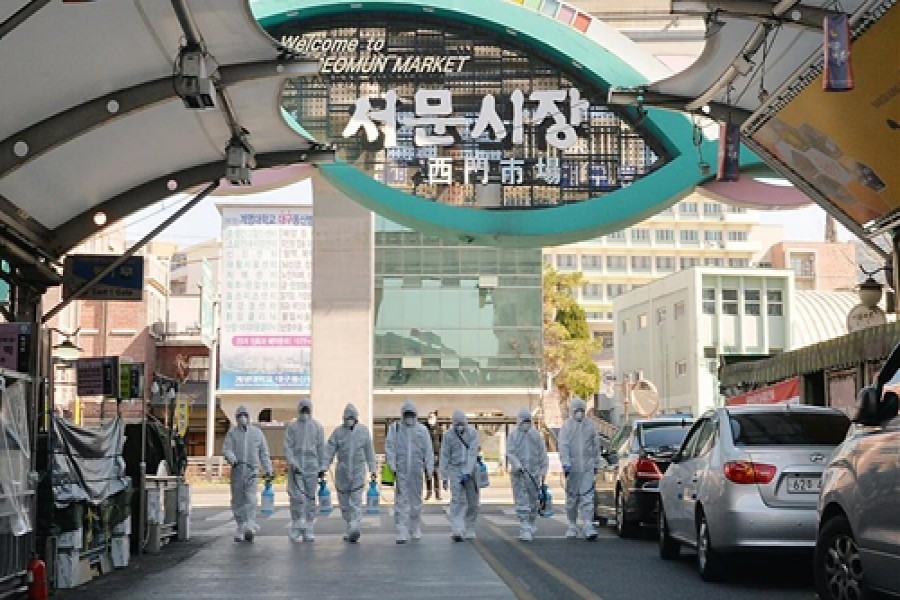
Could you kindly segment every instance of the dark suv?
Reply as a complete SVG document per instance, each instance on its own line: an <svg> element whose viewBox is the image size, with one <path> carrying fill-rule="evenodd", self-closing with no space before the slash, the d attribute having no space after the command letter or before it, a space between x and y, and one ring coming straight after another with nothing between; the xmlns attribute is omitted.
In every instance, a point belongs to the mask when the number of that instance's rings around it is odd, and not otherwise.
<svg viewBox="0 0 900 600"><path fill-rule="evenodd" d="M616 432L603 452L603 461L595 478L595 515L602 523L608 520L614 520L617 534L621 537L628 537L634 534L642 522L655 522L659 481L669 464L672 456L681 445L693 422L692 416L670 415L636 421L623 426Z"/></svg>

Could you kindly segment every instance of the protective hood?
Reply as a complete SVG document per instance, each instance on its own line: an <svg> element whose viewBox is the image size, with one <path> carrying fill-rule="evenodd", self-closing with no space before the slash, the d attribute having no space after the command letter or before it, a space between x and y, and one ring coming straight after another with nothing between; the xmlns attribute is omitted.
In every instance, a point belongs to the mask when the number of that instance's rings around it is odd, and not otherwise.
<svg viewBox="0 0 900 600"><path fill-rule="evenodd" d="M531 420L531 413L528 409L523 407L524 408L520 408L517 414L517 425L521 425L525 420Z"/></svg>
<svg viewBox="0 0 900 600"><path fill-rule="evenodd" d="M468 424L467 419L465 413L461 410L455 410L452 415L451 421L453 425L461 424L466 425Z"/></svg>
<svg viewBox="0 0 900 600"><path fill-rule="evenodd" d="M248 408L244 405L240 405L237 409L235 413L236 417L241 414L247 414L249 418L249 412Z"/></svg>
<svg viewBox="0 0 900 600"><path fill-rule="evenodd" d="M570 402L570 416L574 416L574 413L579 410L586 412L586 406L585 401L579 398L576 398Z"/></svg>
<svg viewBox="0 0 900 600"><path fill-rule="evenodd" d="M348 403L345 407L343 413L343 419L353 418L358 420L358 411L352 403Z"/></svg>
<svg viewBox="0 0 900 600"><path fill-rule="evenodd" d="M401 416L407 412L411 412L418 416L417 410L415 404L410 400L406 400L403 404L401 410Z"/></svg>
<svg viewBox="0 0 900 600"><path fill-rule="evenodd" d="M304 408L308 408L311 415L312 411L312 403L310 398L304 397L299 401L298 406L298 413Z"/></svg>

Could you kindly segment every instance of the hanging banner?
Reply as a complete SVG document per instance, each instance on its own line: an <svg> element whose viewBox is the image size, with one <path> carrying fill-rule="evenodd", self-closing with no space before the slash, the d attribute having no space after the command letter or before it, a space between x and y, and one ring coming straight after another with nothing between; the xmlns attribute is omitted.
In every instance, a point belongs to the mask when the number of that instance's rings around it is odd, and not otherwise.
<svg viewBox="0 0 900 600"><path fill-rule="evenodd" d="M743 394L727 398L726 403L727 406L762 404L777 404L781 403L796 404L800 404L800 377L795 377L788 380Z"/></svg>
<svg viewBox="0 0 900 600"><path fill-rule="evenodd" d="M741 137L739 124L721 123L720 128L718 151L718 160L717 181L738 181L740 176L740 167L739 158Z"/></svg>
<svg viewBox="0 0 900 600"><path fill-rule="evenodd" d="M180 437L184 437L188 429L190 408L190 395L179 393L176 398L173 419L174 428Z"/></svg>
<svg viewBox="0 0 900 600"><path fill-rule="evenodd" d="M848 91L854 89L854 83L850 59L851 51L850 46L851 42L848 15L843 14L825 16L824 21L824 40L823 44L824 60L824 66L823 89L827 91Z"/></svg>

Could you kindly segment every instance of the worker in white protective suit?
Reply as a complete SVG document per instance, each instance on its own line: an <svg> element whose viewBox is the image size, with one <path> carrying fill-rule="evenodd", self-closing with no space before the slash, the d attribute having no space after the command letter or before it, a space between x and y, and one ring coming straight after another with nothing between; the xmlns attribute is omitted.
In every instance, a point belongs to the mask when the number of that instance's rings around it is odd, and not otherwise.
<svg viewBox="0 0 900 600"><path fill-rule="evenodd" d="M317 506L316 505L317 481L324 473L321 467L325 457L325 446L324 431L320 423L312 417L312 403L308 397L304 397L298 404L298 418L287 427L285 434L285 457L288 465L287 482L287 489L290 500L291 526L288 535L292 541L314 541L314 524Z"/></svg>
<svg viewBox="0 0 900 600"><path fill-rule="evenodd" d="M566 532L566 538L577 538L582 528L585 539L590 541L597 539L597 529L593 526L595 477L599 463L601 447L598 431L594 422L586 416L586 406L583 400L576 398L570 403L570 416L563 425L559 434L559 444L560 458L565 476L566 508L569 526ZM578 522L579 516L581 520L580 528Z"/></svg>
<svg viewBox="0 0 900 600"><path fill-rule="evenodd" d="M511 473L513 495L516 514L520 524L520 540L527 542L533 541L536 530L535 524L538 510L540 487L548 469L548 458L545 441L539 430L533 426L531 412L526 408L521 408L517 415L517 426L507 437L506 453L507 463Z"/></svg>
<svg viewBox="0 0 900 600"><path fill-rule="evenodd" d="M257 480L261 466L267 480L272 480L273 468L266 440L261 430L249 422L249 413L246 407L242 405L236 411L236 424L228 432L223 443L223 456L231 467L231 506L236 523L235 541L252 541L255 533L259 528L256 522L257 498Z"/></svg>
<svg viewBox="0 0 900 600"><path fill-rule="evenodd" d="M410 539L421 539L421 522L423 473L427 473L429 477L433 475L434 463L434 453L431 438L426 427L417 421L416 406L408 399L402 406L401 413L402 419L389 427L386 442L386 462L395 475L395 521L397 532L396 543L405 544Z"/></svg>
<svg viewBox="0 0 900 600"><path fill-rule="evenodd" d="M444 489L451 488L450 516L453 541L461 542L464 538L472 539L476 537L475 530L479 509L480 495L476 479L478 464L477 460L479 445L479 437L475 428L468 424L464 411L456 410L452 415L450 428L443 437L441 445L439 462Z"/></svg>
<svg viewBox="0 0 900 600"><path fill-rule="evenodd" d="M338 500L342 515L346 523L346 533L343 540L354 543L360 538L360 524L362 513L363 490L367 480L367 473L375 473L376 466L375 455L371 437L367 427L358 422L358 412L354 404L348 403L344 409L342 425L334 430L329 438L321 468L323 472L327 470L336 456L337 462L334 485L338 495Z"/></svg>

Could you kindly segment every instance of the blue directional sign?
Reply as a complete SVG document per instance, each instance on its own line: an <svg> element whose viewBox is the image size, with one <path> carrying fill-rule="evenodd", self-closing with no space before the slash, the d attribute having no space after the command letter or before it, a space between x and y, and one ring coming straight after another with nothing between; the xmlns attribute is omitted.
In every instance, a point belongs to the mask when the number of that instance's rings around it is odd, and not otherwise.
<svg viewBox="0 0 900 600"><path fill-rule="evenodd" d="M86 300L129 301L142 301L144 282L144 257L132 255L81 297ZM68 255L65 260L63 294L66 298L121 257L114 255Z"/></svg>

